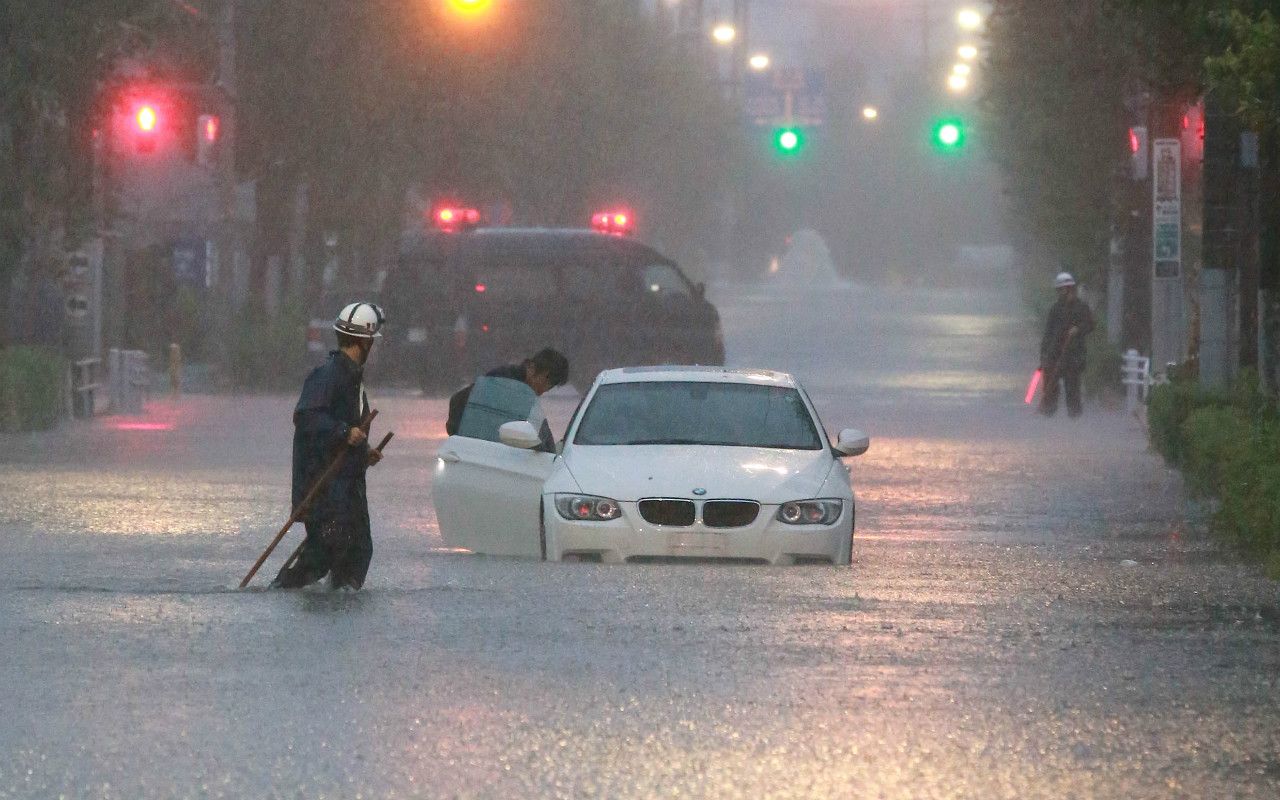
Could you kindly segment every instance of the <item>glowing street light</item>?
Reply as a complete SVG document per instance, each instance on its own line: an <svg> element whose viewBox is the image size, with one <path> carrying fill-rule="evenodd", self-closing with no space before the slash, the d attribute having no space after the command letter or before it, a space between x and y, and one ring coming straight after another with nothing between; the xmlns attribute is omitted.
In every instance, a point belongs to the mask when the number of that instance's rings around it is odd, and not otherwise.
<svg viewBox="0 0 1280 800"><path fill-rule="evenodd" d="M948 77L948 88L953 92L959 93L968 90L970 83L969 78L963 75L954 73Z"/></svg>
<svg viewBox="0 0 1280 800"><path fill-rule="evenodd" d="M968 77L972 74L972 67L966 63L956 63L953 67L952 74L961 76Z"/></svg>
<svg viewBox="0 0 1280 800"><path fill-rule="evenodd" d="M879 116L879 110L875 106L867 105L862 110L862 116L866 121L871 122L877 120Z"/></svg>
<svg viewBox="0 0 1280 800"><path fill-rule="evenodd" d="M981 13L975 9L970 8L966 8L959 11L957 17L957 22L961 29L968 31L976 31L983 25L983 18Z"/></svg>
<svg viewBox="0 0 1280 800"><path fill-rule="evenodd" d="M977 47L973 45L967 44L959 47L957 52L960 58L965 61L972 61L976 59L979 52Z"/></svg>
<svg viewBox="0 0 1280 800"><path fill-rule="evenodd" d="M748 63L752 70L759 72L767 70L771 64L771 58L766 54L761 53L751 56Z"/></svg>
<svg viewBox="0 0 1280 800"><path fill-rule="evenodd" d="M494 0L448 0L449 7L454 11L465 16L473 16L482 14L490 10Z"/></svg>
<svg viewBox="0 0 1280 800"><path fill-rule="evenodd" d="M735 41L737 34L736 28L732 25L727 23L722 23L715 26L711 33L713 39L718 43L724 45L728 45Z"/></svg>

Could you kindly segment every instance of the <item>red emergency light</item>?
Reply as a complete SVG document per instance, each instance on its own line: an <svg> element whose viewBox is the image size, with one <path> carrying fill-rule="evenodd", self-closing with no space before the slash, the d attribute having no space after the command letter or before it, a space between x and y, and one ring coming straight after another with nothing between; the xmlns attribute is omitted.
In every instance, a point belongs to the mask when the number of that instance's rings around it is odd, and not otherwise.
<svg viewBox="0 0 1280 800"><path fill-rule="evenodd" d="M158 122L158 114L154 106L148 104L140 106L136 112L135 119L138 130L143 133L151 133L156 130Z"/></svg>
<svg viewBox="0 0 1280 800"><path fill-rule="evenodd" d="M480 223L480 212L474 208L451 206L441 206L434 211L433 216L436 227L444 231L453 232L474 227Z"/></svg>
<svg viewBox="0 0 1280 800"><path fill-rule="evenodd" d="M592 228L599 232L612 235L623 236L631 234L634 230L635 224L634 215L627 211L616 210L594 214L592 218Z"/></svg>

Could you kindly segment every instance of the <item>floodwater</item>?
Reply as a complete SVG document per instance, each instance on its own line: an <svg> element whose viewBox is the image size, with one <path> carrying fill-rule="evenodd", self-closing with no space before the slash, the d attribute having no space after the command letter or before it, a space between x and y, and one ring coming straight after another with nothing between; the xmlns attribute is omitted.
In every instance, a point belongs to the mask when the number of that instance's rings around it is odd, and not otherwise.
<svg viewBox="0 0 1280 800"><path fill-rule="evenodd" d="M1091 406L1083 420L1038 419L1021 402L1039 336L1014 299L997 290L885 290L838 284L819 291L772 286L714 289L734 365L792 370L809 388L829 430L858 426L872 434L872 450L854 463L859 529L852 568L555 564L481 558L442 551L431 504L431 477L447 401L374 391L379 432L397 431L386 460L369 475L376 550L367 588L356 595L261 590L301 532L291 534L248 592L234 587L287 514L290 397L194 397L153 403L143 418L108 418L45 435L4 438L0 479L0 798L354 797L710 797L1059 798L1260 797L1280 795L1280 590L1209 542L1175 475L1148 452L1137 420ZM562 425L577 399L550 397L549 416Z"/></svg>

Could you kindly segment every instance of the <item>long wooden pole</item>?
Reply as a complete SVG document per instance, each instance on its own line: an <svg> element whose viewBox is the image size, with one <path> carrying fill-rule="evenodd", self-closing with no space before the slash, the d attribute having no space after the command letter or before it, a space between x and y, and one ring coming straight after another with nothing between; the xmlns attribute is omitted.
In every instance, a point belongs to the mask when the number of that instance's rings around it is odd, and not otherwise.
<svg viewBox="0 0 1280 800"><path fill-rule="evenodd" d="M292 513L286 522L240 583L239 588L245 588L291 527L300 520L316 497L342 465L349 450L349 445L344 441L339 451L332 461ZM372 410L361 422L359 427L366 432L379 412Z"/></svg>
<svg viewBox="0 0 1280 800"><path fill-rule="evenodd" d="M302 550L305 545L305 538L304 541L297 546L284 565L283 570L289 569L301 555ZM394 435L394 432L388 432L374 450L376 452L381 454Z"/></svg>

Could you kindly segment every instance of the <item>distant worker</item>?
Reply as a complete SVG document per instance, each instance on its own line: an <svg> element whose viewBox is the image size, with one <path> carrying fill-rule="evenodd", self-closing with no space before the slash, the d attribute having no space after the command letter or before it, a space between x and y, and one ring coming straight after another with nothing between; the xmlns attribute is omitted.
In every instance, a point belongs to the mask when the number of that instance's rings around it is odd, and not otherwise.
<svg viewBox="0 0 1280 800"><path fill-rule="evenodd" d="M512 364L495 368L486 373L486 377L507 378L525 383L540 397L551 389L567 382L569 375L569 363L566 357L555 349L545 348L519 364ZM446 432L451 436L458 432L462 417L474 385L471 384L458 391L450 398ZM539 449L554 453L555 443L549 427L544 419L540 433L543 443Z"/></svg>
<svg viewBox="0 0 1280 800"><path fill-rule="evenodd" d="M1057 275L1054 283L1058 298L1050 311L1040 347L1040 365L1044 382L1040 410L1046 416L1055 415L1058 405L1060 381L1064 389L1068 415L1074 419L1082 414L1081 379L1086 363L1086 338L1094 328L1093 315L1088 305L1078 297L1076 282L1071 273L1063 272Z"/></svg>
<svg viewBox="0 0 1280 800"><path fill-rule="evenodd" d="M385 320L382 310L372 303L354 303L344 308L333 325L339 349L330 353L329 360L308 374L294 413L292 498L295 509L344 446L349 448L342 466L302 517L307 534L298 559L291 565L287 563L271 585L275 588L300 588L329 575L331 588L357 590L364 584L373 551L366 491L366 469L381 460L380 454L370 450L366 433L359 425L371 409L363 383L363 369Z"/></svg>

